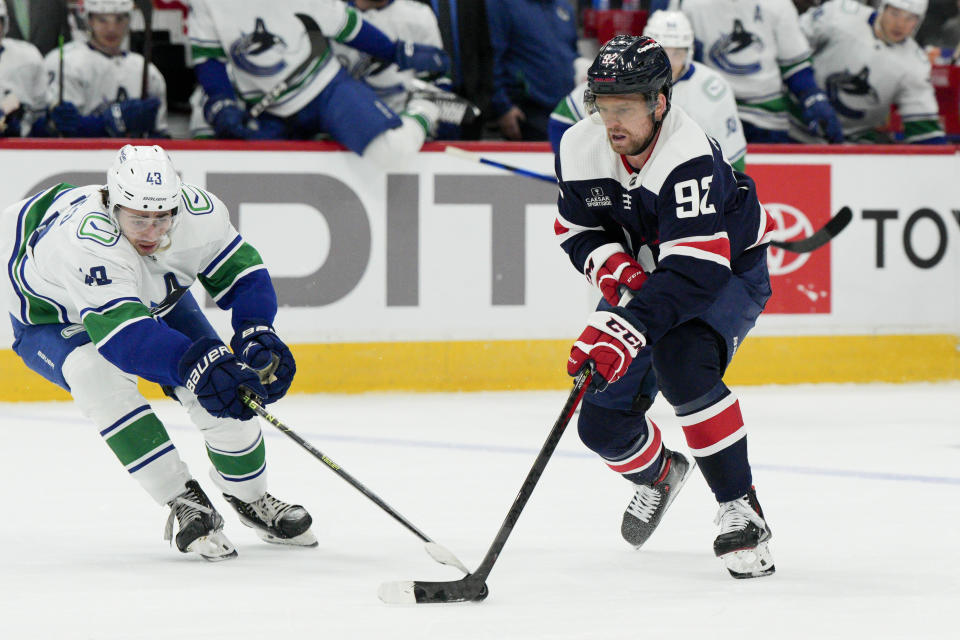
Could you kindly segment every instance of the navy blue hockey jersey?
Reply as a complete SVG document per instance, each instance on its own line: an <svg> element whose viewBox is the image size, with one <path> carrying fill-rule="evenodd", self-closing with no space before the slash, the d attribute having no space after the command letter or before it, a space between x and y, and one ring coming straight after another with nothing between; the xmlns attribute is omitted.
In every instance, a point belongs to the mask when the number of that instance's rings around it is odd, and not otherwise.
<svg viewBox="0 0 960 640"><path fill-rule="evenodd" d="M627 308L646 328L648 344L657 340L673 327L706 312L733 273L742 273L766 257L766 244L775 225L760 205L752 178L734 170L723 158L720 148L682 109L674 105L667 115L645 165L638 172L609 147L604 127L587 117L565 132L556 162L560 186L555 234L576 268L588 276L615 252L623 251L637 258L643 244L651 248L656 267Z"/></svg>

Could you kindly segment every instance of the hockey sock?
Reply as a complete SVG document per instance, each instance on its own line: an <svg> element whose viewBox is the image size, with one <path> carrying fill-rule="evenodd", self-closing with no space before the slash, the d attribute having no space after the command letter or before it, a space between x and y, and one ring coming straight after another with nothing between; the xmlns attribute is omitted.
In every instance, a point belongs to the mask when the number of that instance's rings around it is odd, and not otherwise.
<svg viewBox="0 0 960 640"><path fill-rule="evenodd" d="M665 449L663 445L660 430L654 422L645 416L645 420L648 428L646 433L641 436L630 452L618 460L604 460L612 470L622 474L625 478L637 484L652 484L660 474Z"/></svg>
<svg viewBox="0 0 960 640"><path fill-rule="evenodd" d="M752 476L747 455L746 432L737 397L720 382L715 388L700 398L676 408L689 448L699 464L702 474L719 502L731 501L744 495L752 484Z"/></svg>

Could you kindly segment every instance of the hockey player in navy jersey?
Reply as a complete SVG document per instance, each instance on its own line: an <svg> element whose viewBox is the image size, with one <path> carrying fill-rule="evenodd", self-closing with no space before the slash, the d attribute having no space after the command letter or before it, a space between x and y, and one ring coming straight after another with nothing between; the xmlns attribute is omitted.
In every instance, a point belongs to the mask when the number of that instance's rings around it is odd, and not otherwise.
<svg viewBox="0 0 960 640"><path fill-rule="evenodd" d="M243 522L269 543L316 547L310 516L302 506L285 503L267 493L266 456L262 434L252 411L238 397L243 387L266 403L280 399L290 386L296 369L291 352L272 328L278 300L259 253L234 230L225 206L216 196L198 187L182 184L166 152L159 147L123 146L107 174L107 185L56 185L0 211L0 254L10 267L7 278L0 279L0 300L9 311L15 338L13 349L31 369L68 392L133 478L160 504L170 506L165 537L172 538L173 519L178 520L177 548L215 562L238 554L223 532L223 520L176 450L159 418L137 388L137 376L165 386L182 405L202 433L211 464L210 477ZM227 349L188 290L197 279L221 308L231 309L234 335ZM263 383L256 369L270 372Z"/></svg>
<svg viewBox="0 0 960 640"><path fill-rule="evenodd" d="M771 534L756 496L747 454L746 433L736 395L723 383L723 373L771 294L765 248L774 225L758 201L753 180L731 168L718 147L682 109L671 105L671 64L661 45L646 36L616 36L602 48L588 72L587 108L597 112L601 126L590 117L577 123L564 134L556 161L560 192L555 233L574 266L604 295L570 352L567 371L574 376L588 366L595 366L594 393L585 396L579 418L579 435L585 444L634 485L635 493L623 516L622 535L638 549L649 538L695 466L699 466L719 505L714 551L736 579L770 575L775 569L767 544ZM659 427L645 414L659 390L675 409L694 460L664 445Z"/></svg>

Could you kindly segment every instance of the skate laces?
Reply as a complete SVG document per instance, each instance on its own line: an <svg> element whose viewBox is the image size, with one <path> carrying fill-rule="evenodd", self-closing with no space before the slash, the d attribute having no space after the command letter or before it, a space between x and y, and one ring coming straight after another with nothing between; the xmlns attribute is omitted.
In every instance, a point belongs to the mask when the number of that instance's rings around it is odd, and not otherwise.
<svg viewBox="0 0 960 640"><path fill-rule="evenodd" d="M191 491L187 491L173 499L169 504L171 508L165 526L163 539L172 543L173 531L173 523L175 516L179 521L181 530L185 522L189 522L196 518L201 518L203 513L208 515L213 513L213 509L195 501L198 497Z"/></svg>
<svg viewBox="0 0 960 640"><path fill-rule="evenodd" d="M249 504L261 520L271 525L275 525L287 511L291 509L293 506L272 496L271 494L265 493L261 498Z"/></svg>
<svg viewBox="0 0 960 640"><path fill-rule="evenodd" d="M737 500L721 503L714 521L721 529L721 535L729 532L742 530L751 522L761 529L766 527L765 522L749 503L745 495Z"/></svg>
<svg viewBox="0 0 960 640"><path fill-rule="evenodd" d="M645 485L639 485L634 496L627 508L627 512L644 522L649 523L658 508L663 497L663 493L653 487Z"/></svg>

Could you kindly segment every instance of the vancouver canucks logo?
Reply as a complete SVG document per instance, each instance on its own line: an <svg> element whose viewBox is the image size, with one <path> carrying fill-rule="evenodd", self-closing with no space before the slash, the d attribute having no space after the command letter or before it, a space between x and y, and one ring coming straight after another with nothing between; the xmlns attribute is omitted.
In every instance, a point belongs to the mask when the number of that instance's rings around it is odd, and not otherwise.
<svg viewBox="0 0 960 640"><path fill-rule="evenodd" d="M879 97L876 91L869 83L869 68L865 66L858 73L853 74L846 70L829 75L826 79L825 86L827 96L837 113L852 119L861 119L866 113L862 110L856 109L845 103L843 97L848 96L853 97L855 102L861 104L865 103L869 106L876 106L879 102Z"/></svg>
<svg viewBox="0 0 960 640"><path fill-rule="evenodd" d="M229 45L229 55L238 68L254 76L270 76L276 74L285 68L286 64L281 57L287 46L284 40L279 36L268 31L263 19L258 17L255 22L253 33L246 33Z"/></svg>
<svg viewBox="0 0 960 640"><path fill-rule="evenodd" d="M723 35L710 46L708 57L714 66L732 75L747 75L759 72L762 66L756 59L756 53L764 49L764 45L759 36L747 31L739 19L735 19L732 32ZM752 48L756 51L750 51L746 54L754 60L745 64L734 62L730 57Z"/></svg>

